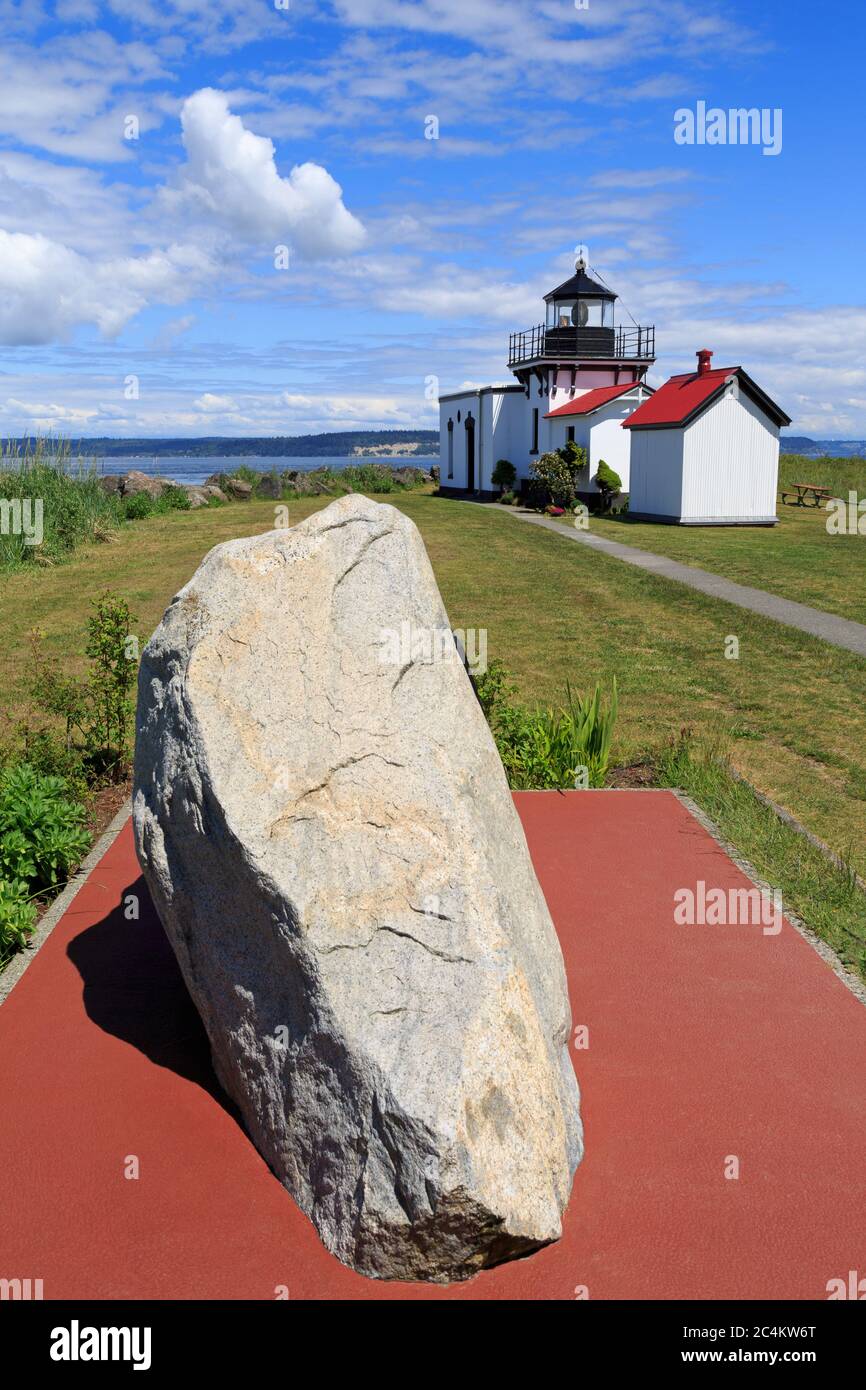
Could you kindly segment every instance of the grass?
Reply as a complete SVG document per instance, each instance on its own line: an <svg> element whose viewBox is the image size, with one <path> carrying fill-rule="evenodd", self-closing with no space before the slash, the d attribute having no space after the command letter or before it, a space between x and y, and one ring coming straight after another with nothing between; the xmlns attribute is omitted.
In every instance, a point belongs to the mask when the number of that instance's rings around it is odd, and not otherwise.
<svg viewBox="0 0 866 1390"><path fill-rule="evenodd" d="M866 535L829 535L826 528L828 513L822 508L808 508L782 504L780 499L777 511L780 523L774 528L699 528L668 526L613 518L590 518L590 530L595 534L672 558L680 561L859 622L866 622L866 584L862 581L866 562ZM816 460L784 455L780 468L780 489L797 480L826 486L847 500L849 489L866 498L866 459Z"/></svg>
<svg viewBox="0 0 866 1390"><path fill-rule="evenodd" d="M66 559L83 543L111 540L121 519L117 503L106 495L94 464L81 459L71 469L68 444L39 440L24 452L7 448L0 459L0 500L25 502L24 525L33 537L38 505L43 535L41 544L30 545L18 522L0 527L0 572L56 564Z"/></svg>
<svg viewBox="0 0 866 1390"><path fill-rule="evenodd" d="M415 520L422 532L453 627L488 630L488 659L501 658L513 676L520 701L561 705L567 681L581 692L618 682L619 708L613 755L616 764L657 757L684 725L692 729L698 743L729 735L733 765L866 876L866 662L850 653L574 544L545 529L523 525L502 510L410 492L387 499ZM47 650L67 674L84 671L81 637L91 595L111 587L128 601L147 636L210 547L227 539L269 530L274 522L274 502L254 501L220 508L148 518L122 530L112 546L84 546L61 568L1 576L5 637L0 649L0 708L21 715L26 709L23 659L30 627L45 629ZM763 857L752 826L743 816L728 837L761 869ZM329 502L316 496L289 503L292 525ZM725 638L732 633L740 638L739 660L725 659ZM815 865L816 884L834 882L829 868ZM749 533L771 545L774 532ZM782 888L781 871L766 876Z"/></svg>
<svg viewBox="0 0 866 1390"><path fill-rule="evenodd" d="M23 450L15 444L0 454L0 573L51 566L67 561L78 547L89 542L113 541L119 528L155 515L191 509L190 499L183 486L166 485L158 497L142 491L123 498L105 492L95 462L79 458L73 465L67 441L39 438ZM305 473L305 485L316 484L334 497L356 490L377 494L409 492L419 486L416 480L405 482L394 477L390 465L364 461L337 471L325 465ZM231 476L252 484L254 499L272 502L274 491L287 500L298 500L298 490L287 474L263 473L241 464ZM212 509L225 504L212 498L206 505Z"/></svg>

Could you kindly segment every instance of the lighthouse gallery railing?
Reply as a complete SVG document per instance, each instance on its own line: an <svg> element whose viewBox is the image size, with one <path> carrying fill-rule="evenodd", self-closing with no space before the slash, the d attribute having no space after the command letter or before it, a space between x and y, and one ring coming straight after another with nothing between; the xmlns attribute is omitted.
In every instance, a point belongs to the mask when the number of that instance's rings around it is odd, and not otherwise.
<svg viewBox="0 0 866 1390"><path fill-rule="evenodd" d="M528 330L512 333L509 340L509 366L544 358L556 358L563 360L590 358L647 360L655 357L655 326L621 326L615 329L597 328L547 328L543 324Z"/></svg>

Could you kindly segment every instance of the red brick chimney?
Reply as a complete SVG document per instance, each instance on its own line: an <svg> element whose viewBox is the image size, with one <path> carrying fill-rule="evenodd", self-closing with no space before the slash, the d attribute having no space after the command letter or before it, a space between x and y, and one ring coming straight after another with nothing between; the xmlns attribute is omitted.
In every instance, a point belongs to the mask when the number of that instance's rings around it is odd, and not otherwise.
<svg viewBox="0 0 866 1390"><path fill-rule="evenodd" d="M698 375L702 376L708 373L711 369L711 359L713 355L713 351L706 349L697 350L698 366Z"/></svg>

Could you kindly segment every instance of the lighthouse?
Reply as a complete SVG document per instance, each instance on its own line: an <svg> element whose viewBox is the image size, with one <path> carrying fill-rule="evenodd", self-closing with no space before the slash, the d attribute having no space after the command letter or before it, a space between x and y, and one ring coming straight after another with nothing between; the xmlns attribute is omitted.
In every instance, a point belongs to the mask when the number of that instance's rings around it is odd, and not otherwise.
<svg viewBox="0 0 866 1390"><path fill-rule="evenodd" d="M529 396L535 384L539 397L549 396L552 409L555 397L567 393L572 400L579 390L642 380L655 359L655 327L616 324L618 294L591 276L583 252L577 258L574 275L545 295L545 323L510 335L508 365Z"/></svg>
<svg viewBox="0 0 866 1390"><path fill-rule="evenodd" d="M443 493L494 495L491 475L498 459L506 458L514 464L519 481L529 477L532 459L573 439L587 449L588 463L578 488L592 496L594 475L601 457L620 475L627 489L630 442L621 422L652 394L644 379L655 358L655 328L619 321L618 296L590 267L582 247L576 259L574 274L544 296L544 318L540 324L510 333L507 362L515 384L481 387L440 397L441 452L439 485Z"/></svg>

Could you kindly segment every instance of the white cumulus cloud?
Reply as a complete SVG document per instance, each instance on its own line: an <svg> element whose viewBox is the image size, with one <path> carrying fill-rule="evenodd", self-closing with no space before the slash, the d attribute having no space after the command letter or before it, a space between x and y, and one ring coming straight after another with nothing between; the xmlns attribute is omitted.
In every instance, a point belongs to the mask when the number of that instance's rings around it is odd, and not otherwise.
<svg viewBox="0 0 866 1390"><path fill-rule="evenodd" d="M228 413L236 412L238 408L234 399L228 396L206 392L194 401L195 409L205 414Z"/></svg>
<svg viewBox="0 0 866 1390"><path fill-rule="evenodd" d="M274 142L247 129L240 117L231 112L226 94L207 87L193 94L182 104L181 119L187 159L172 190L166 190L166 197L203 213L208 219L248 240L280 243L284 238L302 258L317 259L346 255L360 248L367 236L361 222L344 206L341 187L322 166L309 162L294 166L286 178L277 171Z"/></svg>
<svg viewBox="0 0 866 1390"><path fill-rule="evenodd" d="M87 256L41 234L10 233L0 229L0 343L34 345L65 339L78 325L95 324L105 336L115 336L134 315L151 302L177 303L186 299L195 285L213 277L214 267L199 247L175 245L137 257L121 257L101 260Z"/></svg>

